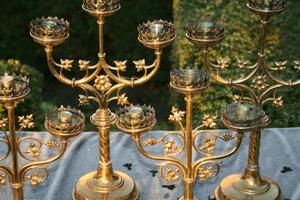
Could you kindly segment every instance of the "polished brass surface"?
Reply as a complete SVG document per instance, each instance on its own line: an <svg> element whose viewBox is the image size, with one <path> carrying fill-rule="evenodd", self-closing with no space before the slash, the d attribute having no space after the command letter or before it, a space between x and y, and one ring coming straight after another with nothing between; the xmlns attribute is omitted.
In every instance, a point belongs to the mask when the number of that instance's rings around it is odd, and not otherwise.
<svg viewBox="0 0 300 200"><path fill-rule="evenodd" d="M55 136L61 138L60 142L55 140L43 141L33 136L26 136L21 138L20 133L26 129L34 128L33 115L22 116L18 116L18 121L19 127L16 131L16 127L14 110L17 106L17 104L21 102L29 92L29 79L25 77L5 74L0 77L0 102L4 104L7 111L8 118L4 118L0 120L0 127L4 134L4 138L0 138L0 142L5 144L7 148L3 156L0 154L0 162L11 156L11 166L8 166L0 164L0 185L6 184L7 180L10 184L13 192L13 198L16 200L23 200L24 198L23 189L25 182L29 182L33 187L43 182L48 176L48 172L46 165L58 160L65 152L69 138L76 136L74 135L65 137L61 135L63 134L60 129L55 132L48 131ZM55 155L42 161L41 156L45 147L51 150L56 150ZM71 121L75 119L72 114L67 116ZM20 159L25 160L25 164L21 166L19 161ZM52 122L47 118L45 124L51 124ZM74 109L68 108L74 112L79 113L81 112ZM77 129L77 136L83 129ZM57 122L56 126L62 126L61 122ZM51 112L57 115L57 110ZM82 123L77 123L78 126L83 126ZM81 120L84 120L84 116L81 116ZM6 127L8 126L9 131L7 132Z"/></svg>
<svg viewBox="0 0 300 200"><path fill-rule="evenodd" d="M220 165L221 164L218 160L231 156L239 149L243 137L243 133L218 135L212 131L199 130L202 128L213 128L217 125L215 124L216 116L212 116L206 115L200 125L193 130L192 123L192 105L194 96L199 93L204 91L209 85L209 77L207 73L201 71L196 68L188 68L175 70L171 72L171 80L170 84L173 89L185 95L186 107L186 111L181 111L173 106L169 120L178 124L181 130L168 132L158 139L152 137L143 140L142 136L154 126L155 122L155 114L153 108L144 106L137 106L131 105L128 107L122 108L116 113L117 117L117 127L122 131L131 135L140 153L146 157L154 160L163 161L160 165L160 176L166 180L172 182L176 182L180 180L182 175L184 192L182 200L196 200L193 190L195 181L198 179L202 181L215 176L219 173ZM226 142L235 140L234 147L223 154L216 154L215 149L216 143L217 139ZM155 155L144 148L144 146L152 146L156 148L162 146L165 155ZM193 159L193 152L194 150L203 155L203 157L195 161ZM200 136L203 136L203 141L199 145ZM185 128L182 122L185 116ZM137 109L141 115L136 115ZM184 160L178 156L184 155ZM134 115L131 114L134 110Z"/></svg>
<svg viewBox="0 0 300 200"><path fill-rule="evenodd" d="M109 128L116 123L116 116L109 108L109 103L113 101L117 102L119 106L124 106L129 104L128 99L122 90L126 87L132 87L143 84L151 79L159 69L161 62L162 49L170 45L176 36L175 29L172 23L162 20L149 21L138 26L138 40L145 46L153 50L156 57L152 64L147 65L145 59L138 60L133 62L137 71L142 75L138 77L127 78L124 74L127 68L127 60L115 60L113 67L106 62L104 49L103 32L105 17L110 16L121 8L119 0L84 0L82 7L89 14L96 17L99 30L99 43L98 62L92 66L89 60L78 60L79 69L85 74L79 79L74 78L70 79L64 75L65 71L70 71L73 66L74 60L66 59L61 59L59 63L54 60L53 56L53 47L63 43L69 35L68 31L69 23L63 19L59 19L55 17L41 18L31 21L30 26L30 35L36 42L44 46L50 71L58 80L67 85L81 88L85 93L79 96L79 105L88 105L92 102L96 102L99 107L94 114L90 117L90 121L98 128L99 136L99 149L100 159L97 171L89 173L78 180L73 192L73 200L112 199L120 200L127 199L137 199L139 194L138 189L132 179L122 172L114 171L112 165L110 157L110 151ZM137 117L141 114L132 110L131 115ZM76 135L76 130L71 133L68 129L66 135ZM56 130L62 127L55 127Z"/></svg>
<svg viewBox="0 0 300 200"><path fill-rule="evenodd" d="M206 38L202 32L207 32L207 24L212 24L211 22L197 23L199 24L205 24L196 26L190 25L187 31L187 38L200 47L203 54L204 65L212 78L218 83L230 87L236 87L242 94L234 95L233 99L238 102L247 102L262 108L267 102L272 102L274 107L281 107L283 104L282 96L277 96L277 90L285 87L289 88L300 84L300 80L283 80L275 75L283 72L286 69L287 61L282 61L276 62L272 65L266 63L265 51L266 47L267 26L272 16L281 13L285 8L285 0L272 0L268 1L254 0L248 0L248 8L256 14L260 15L261 19L260 38L258 57L257 61L254 65L250 65L248 60L237 60L237 66L242 70L241 77L235 80L231 79L226 79L222 74L222 70L226 70L230 64L230 59L226 59L222 58L218 59L216 64L209 61L209 48L211 44ZM248 164L243 175L235 175L225 178L221 183L216 191L216 196L218 200L236 199L243 200L250 199L279 200L283 199L278 185L269 178L261 178L259 168L259 157L261 133L262 128L271 122L265 114L261 119L262 121L249 127L242 127L238 124L229 123L223 116L223 121L226 126L233 130L242 130L251 132L250 138ZM210 32L217 33L224 31L223 26L211 26ZM220 34L214 34L209 38L212 40L220 41ZM299 62L294 60L295 70L299 70ZM189 34L192 31L194 35ZM201 32L199 29L203 29Z"/></svg>

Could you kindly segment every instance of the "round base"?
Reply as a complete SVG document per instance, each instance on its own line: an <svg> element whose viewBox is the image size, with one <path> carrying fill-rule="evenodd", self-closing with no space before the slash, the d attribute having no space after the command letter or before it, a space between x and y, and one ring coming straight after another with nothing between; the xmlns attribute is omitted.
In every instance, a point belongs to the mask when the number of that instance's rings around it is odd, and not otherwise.
<svg viewBox="0 0 300 200"><path fill-rule="evenodd" d="M114 171L115 179L113 182L105 183L100 182L95 179L96 172L92 172L85 175L80 178L77 183L73 190L72 197L73 200L137 200L139 196L139 191L134 181L126 174L118 171Z"/></svg>
<svg viewBox="0 0 300 200"><path fill-rule="evenodd" d="M262 187L258 188L246 186L244 179L242 179L242 174L237 174L239 175L232 175L228 177L223 180L215 191L215 196L217 200L250 200L248 199L255 200L283 200L283 197L280 189L278 185L273 181L269 178L265 177L262 178L268 187Z"/></svg>

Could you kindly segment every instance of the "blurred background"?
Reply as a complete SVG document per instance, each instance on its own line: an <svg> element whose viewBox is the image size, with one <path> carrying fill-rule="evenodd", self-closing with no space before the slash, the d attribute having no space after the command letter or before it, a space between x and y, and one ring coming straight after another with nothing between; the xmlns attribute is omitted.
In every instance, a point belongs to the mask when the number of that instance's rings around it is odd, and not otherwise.
<svg viewBox="0 0 300 200"><path fill-rule="evenodd" d="M207 20L214 20L224 23L226 28L226 39L220 44L214 47L211 56L212 62L220 57L232 59L232 64L224 73L228 76L235 77L238 73L236 62L236 58L246 58L253 62L257 59L258 42L259 18L248 10L245 0L180 0L121 0L122 9L111 17L107 18L105 26L105 47L108 60L110 64L115 60L126 60L130 61L144 58L150 62L154 59L153 52L143 47L137 40L137 26L144 21L154 19L162 19L174 21L178 33L178 37L173 46L168 48L164 51L161 68L153 79L147 84L126 91L131 102L151 105L155 108L158 121L157 130L175 128L167 121L172 105L176 105L184 110L184 101L182 96L175 93L169 88L169 73L172 68L190 66L202 67L200 51L185 38L185 26L190 19ZM17 0L1 1L0 52L0 72L13 72L27 74L31 80L31 94L25 101L18 106L17 113L21 115L31 113L35 114L36 130L43 130L43 122L46 111L54 106L65 105L78 106L78 96L80 90L63 85L53 77L48 69L43 48L31 40L28 25L31 19L43 16L58 16L68 20L70 24L70 38L62 45L55 49L54 53L56 60L62 58L96 60L98 48L98 30L95 18L88 15L81 8L81 0L29 0L25 1ZM287 80L300 77L300 72L293 69L293 60L300 59L300 0L288 0L287 5L287 10L281 14L272 18L268 31L269 32L267 53L268 61L271 62L288 60L289 62L286 72L279 75ZM280 108L274 108L270 103L265 109L272 119L272 127L289 127L300 126L300 86L293 89L285 89L277 95L284 95L284 106ZM200 122L204 114L219 114L223 106L229 102L233 95L232 91L213 83L205 94L196 98L194 109L195 122ZM86 113L87 119L96 110L96 105L79 108ZM96 130L93 126L87 121L87 130ZM0 106L0 115L5 116L4 108ZM111 110L116 111L116 105L112 105ZM223 128L220 121L219 128ZM135 68L132 64L129 68ZM70 75L79 76L74 73Z"/></svg>

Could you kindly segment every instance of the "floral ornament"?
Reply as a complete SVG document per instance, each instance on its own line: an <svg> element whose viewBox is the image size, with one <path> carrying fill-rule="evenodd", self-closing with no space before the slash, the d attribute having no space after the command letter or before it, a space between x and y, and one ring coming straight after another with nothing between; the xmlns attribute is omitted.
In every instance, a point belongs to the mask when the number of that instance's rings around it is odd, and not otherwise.
<svg viewBox="0 0 300 200"><path fill-rule="evenodd" d="M7 176L3 173L0 173L0 185L5 185L6 183Z"/></svg>
<svg viewBox="0 0 300 200"><path fill-rule="evenodd" d="M172 121L177 121L177 122L181 121L185 114L185 111L179 111L176 107L172 107L171 113L173 114L169 116L169 120Z"/></svg>
<svg viewBox="0 0 300 200"><path fill-rule="evenodd" d="M250 61L249 60L245 60L237 59L237 66L241 69L243 69L247 67Z"/></svg>
<svg viewBox="0 0 300 200"><path fill-rule="evenodd" d="M283 105L283 103L282 96L275 98L274 96L273 101L273 106L277 108L284 106Z"/></svg>
<svg viewBox="0 0 300 200"><path fill-rule="evenodd" d="M166 173L166 179L169 181L175 181L179 180L179 169L168 169Z"/></svg>
<svg viewBox="0 0 300 200"><path fill-rule="evenodd" d="M39 158L41 151L41 150L40 146L37 145L33 143L30 143L28 148L26 152L25 153L32 157L32 158L37 159Z"/></svg>
<svg viewBox="0 0 300 200"><path fill-rule="evenodd" d="M99 75L101 76L97 76L96 80L95 78L94 86L99 90L103 92L107 91L108 90L109 90L112 85L110 81L110 78L106 75L107 76L103 75Z"/></svg>
<svg viewBox="0 0 300 200"><path fill-rule="evenodd" d="M60 60L61 64L61 68L65 69L66 70L70 71L72 67L72 62L73 64L74 60L64 59L62 59Z"/></svg>
<svg viewBox="0 0 300 200"><path fill-rule="evenodd" d="M33 174L25 177L30 181L30 182L32 186L36 186L45 180L45 178L41 176L42 175L38 172L36 172Z"/></svg>
<svg viewBox="0 0 300 200"><path fill-rule="evenodd" d="M205 114L202 120L202 125L203 123L204 127L208 128L212 128L211 129L216 127L217 123L216 125L216 122L215 122L218 116L217 115L213 115Z"/></svg>
<svg viewBox="0 0 300 200"><path fill-rule="evenodd" d="M57 142L52 140L53 141L49 141L45 144L48 148L53 149L54 149L60 146L61 145Z"/></svg>
<svg viewBox="0 0 300 200"><path fill-rule="evenodd" d="M278 71L282 71L286 69L286 67L287 61L282 61L278 62L275 62L275 63L276 68L274 68Z"/></svg>
<svg viewBox="0 0 300 200"><path fill-rule="evenodd" d="M210 154L214 152L216 144L215 145L215 140L214 140L210 138L205 138L204 141L203 145L199 148L199 150Z"/></svg>
<svg viewBox="0 0 300 200"><path fill-rule="evenodd" d="M157 144L157 140L154 138L149 138L147 139L142 143L147 146L152 146Z"/></svg>
<svg viewBox="0 0 300 200"><path fill-rule="evenodd" d="M79 106L83 106L91 104L90 103L88 97L89 96L83 95L79 95Z"/></svg>
<svg viewBox="0 0 300 200"><path fill-rule="evenodd" d="M221 69L224 69L229 67L229 65L230 59L228 58L220 58L222 59L218 59L217 62L217 67Z"/></svg>
<svg viewBox="0 0 300 200"><path fill-rule="evenodd" d="M128 98L125 93L123 94L122 95L117 97L118 99L117 103L119 104L117 105L125 106L123 105L128 105L129 103Z"/></svg>
<svg viewBox="0 0 300 200"><path fill-rule="evenodd" d="M258 90L259 91L261 91L268 87L270 85L266 82L268 81L268 77L266 75L262 76L263 75L259 75L255 77L252 82L254 84L250 86Z"/></svg>
<svg viewBox="0 0 300 200"><path fill-rule="evenodd" d="M127 67L126 64L127 64L127 60L123 61L114 61L114 62L116 66L119 71L125 72Z"/></svg>
<svg viewBox="0 0 300 200"><path fill-rule="evenodd" d="M200 181L204 182L205 181L210 178L215 176L216 174L213 170L213 168L211 167L200 167L198 173Z"/></svg>
<svg viewBox="0 0 300 200"><path fill-rule="evenodd" d="M4 118L0 120L0 129L2 129L6 127L8 123L8 118Z"/></svg>
<svg viewBox="0 0 300 200"><path fill-rule="evenodd" d="M18 117L18 121L19 121L21 129L22 128L34 128L33 115L32 113L31 115L21 116Z"/></svg>
<svg viewBox="0 0 300 200"><path fill-rule="evenodd" d="M139 72L143 70L145 66L145 59L141 59L143 60L133 61L133 63L134 63L137 70L137 72Z"/></svg>
<svg viewBox="0 0 300 200"><path fill-rule="evenodd" d="M295 60L294 63L295 64L294 68L299 71L300 71L300 60Z"/></svg>
<svg viewBox="0 0 300 200"><path fill-rule="evenodd" d="M165 153L167 154L171 154L173 152L177 151L178 147L177 148L176 143L174 139L170 139L169 141L163 141L163 145Z"/></svg>
<svg viewBox="0 0 300 200"><path fill-rule="evenodd" d="M87 70L89 66L90 62L91 61L85 60L79 60L79 66L80 70L83 70L81 71L86 70Z"/></svg>
<svg viewBox="0 0 300 200"><path fill-rule="evenodd" d="M1 92L2 95L8 97L12 97L13 95L13 88L2 88L0 92Z"/></svg>

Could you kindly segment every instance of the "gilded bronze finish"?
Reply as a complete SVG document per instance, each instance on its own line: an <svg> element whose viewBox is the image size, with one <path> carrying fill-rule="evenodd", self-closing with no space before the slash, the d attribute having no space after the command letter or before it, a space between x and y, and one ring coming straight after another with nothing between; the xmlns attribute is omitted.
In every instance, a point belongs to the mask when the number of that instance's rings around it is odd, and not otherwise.
<svg viewBox="0 0 300 200"><path fill-rule="evenodd" d="M16 131L16 127L14 110L17 106L17 104L21 102L29 92L29 79L25 77L5 74L0 77L0 102L4 104L7 111L8 118L4 118L0 120L0 127L4 134L4 138L0 138L0 142L4 144L7 148L3 155L0 155L0 161L7 159L10 155L11 159L11 166L4 165L0 164L0 185L3 185L9 182L12 188L13 194L13 199L18 200L23 200L24 198L23 189L25 182L29 182L33 186L37 186L48 178L48 171L46 166L62 157L67 147L68 139L76 135L71 135L67 137L64 137L60 129L55 132L48 131L56 137L60 138L60 141L53 140L43 141L36 137L32 136L26 136L21 138L21 132L25 129L29 129L34 128L33 115L22 116L18 116L18 123L19 125ZM43 153L43 148L47 148L51 150L58 150L55 155L46 159L46 160L40 158ZM23 159L27 162L22 166L20 166L19 159ZM50 124L51 122L47 118L45 124ZM72 109L74 112L81 113L78 110ZM61 126L61 123L57 123L57 126ZM72 118L74 117L70 116L68 117Z"/></svg>
<svg viewBox="0 0 300 200"><path fill-rule="evenodd" d="M148 158L155 160L162 161L160 165L160 176L164 179L171 182L177 182L183 178L184 192L182 199L187 200L196 200L193 190L194 183L197 179L204 181L209 178L216 176L219 172L221 162L219 160L233 155L239 148L242 141L243 133L218 135L212 131L199 130L202 128L214 128L216 125L215 121L217 117L215 116L206 115L199 126L193 130L192 123L192 104L194 96L209 86L209 78L207 73L199 71L197 68L188 68L186 69L179 69L171 72L171 87L177 91L185 95L186 105L186 111L181 111L173 106L169 120L179 124L180 130L168 132L159 138L155 138L151 137L143 140L142 136L154 126L155 120L154 110L150 107L142 106L134 106L132 105L128 108L122 108L117 113L117 127L122 131L130 134L135 142L137 147L141 154ZM234 147L223 154L216 154L215 149L216 143L217 139L226 142L235 140ZM156 155L146 150L144 146L151 146L157 148L161 145L165 155ZM195 150L203 156L203 157L194 162L193 159L193 150ZM141 114L137 119L146 119L137 121L134 114L132 115L132 110L139 110ZM178 158L179 155L184 155L185 160ZM199 143L200 138L203 138L203 141ZM185 117L185 128L183 123ZM131 124L134 120L134 126Z"/></svg>
<svg viewBox="0 0 300 200"><path fill-rule="evenodd" d="M277 95L277 90L285 87L290 88L300 84L300 80L291 80L285 81L275 75L281 73L286 69L287 61L282 61L271 64L266 64L265 50L266 46L267 26L271 17L282 12L285 8L284 0L273 0L269 1L253 0L248 0L248 6L251 11L261 16L260 40L258 56L258 60L254 65L250 65L250 61L246 60L237 60L238 66L243 72L241 77L235 80L227 79L222 76L222 70L226 70L230 63L230 59L218 59L216 64L209 61L209 43L198 43L199 37L189 37L187 38L196 44L202 49L204 64L211 77L218 83L230 87L238 88L242 93L238 95L234 95L234 100L240 102L247 102L262 108L265 104L271 102L275 108L283 105L282 97ZM248 164L243 175L235 175L225 178L216 190L215 195L218 200L222 200L251 199L258 200L262 199L267 200L279 200L283 199L279 186L269 178L260 176L259 165L259 157L261 133L261 129L270 122L266 115L263 119L263 127L260 124L254 125L255 129L251 131L249 150ZM223 117L223 121L229 128L238 130L241 126L233 126L226 122L226 118ZM294 61L296 71L299 67L298 60ZM205 39L200 35L201 38Z"/></svg>
<svg viewBox="0 0 300 200"><path fill-rule="evenodd" d="M60 63L55 61L53 57L53 47L64 42L69 35L68 30L69 25L67 21L60 19L50 17L46 18L39 18L31 22L30 34L35 41L44 46L50 71L58 80L67 85L80 88L85 92L79 96L79 105L88 105L92 102L97 103L99 107L94 114L90 117L90 121L99 129L99 149L100 159L97 171L89 173L81 177L74 188L73 195L73 200L114 199L122 200L129 199L137 199L139 195L139 191L133 180L127 175L121 172L115 171L113 169L110 157L110 151L109 128L116 123L116 116L109 108L109 103L113 101L117 102L119 106L125 106L129 104L128 99L122 90L126 87L132 87L143 84L151 79L159 69L161 62L162 49L170 45L176 36L175 29L172 23L162 20L149 21L138 26L138 40L145 46L153 50L156 57L153 63L148 65L145 59L133 61L136 71L142 74L138 77L127 78L124 74L128 65L128 60L116 60L112 66L106 62L104 49L103 32L105 17L110 16L121 8L119 0L84 0L82 7L89 14L96 17L99 30L99 44L98 61L93 66L89 60L78 60L78 66L84 75L79 79L74 78L70 79L64 75L65 71L70 71L74 64L74 60L66 59L61 59ZM143 119L136 118L136 121L130 121L132 127L136 128L137 122L146 122L147 126L155 123L147 120L147 118ZM139 113L132 113L132 115L138 117ZM50 22L51 26L44 26ZM56 126L54 130L62 128ZM70 134L69 129L65 134ZM126 120L121 123L129 123ZM76 135L75 129L72 134ZM53 22L51 21L56 21L56 26Z"/></svg>

